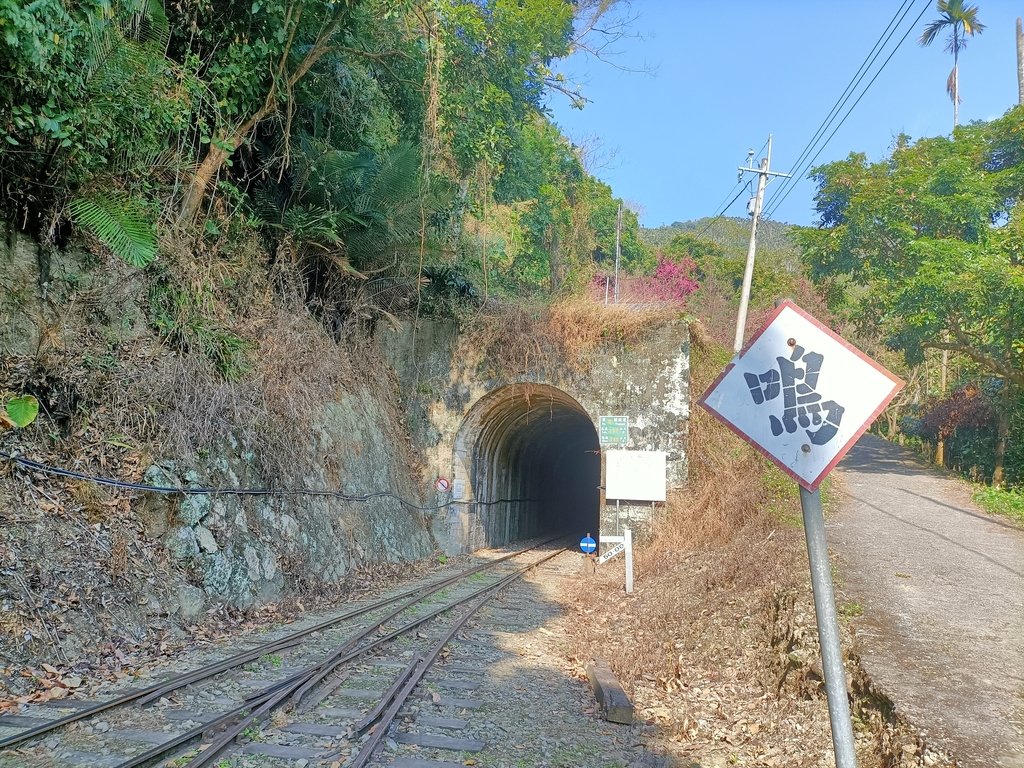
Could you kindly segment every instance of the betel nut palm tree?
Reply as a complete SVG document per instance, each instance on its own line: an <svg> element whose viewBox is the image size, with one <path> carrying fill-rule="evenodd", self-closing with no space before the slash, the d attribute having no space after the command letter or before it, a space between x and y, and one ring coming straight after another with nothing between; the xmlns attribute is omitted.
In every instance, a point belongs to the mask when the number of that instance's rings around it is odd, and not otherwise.
<svg viewBox="0 0 1024 768"><path fill-rule="evenodd" d="M937 0L936 8L941 16L927 24L919 40L921 46L928 46L943 32L948 30L950 35L945 49L954 56L954 65L947 81L947 90L953 103L953 128L957 128L959 99L958 63L959 52L966 46L966 37L982 33L985 27L977 18L978 6L965 6L964 0ZM945 395L949 360L949 350L943 350L940 371L940 391ZM936 463L944 463L944 441L940 440L937 449Z"/></svg>
<svg viewBox="0 0 1024 768"><path fill-rule="evenodd" d="M953 121L954 129L958 124L959 84L958 79L958 61L959 53L966 45L966 39L982 32L986 26L977 20L978 6L966 6L963 0L938 0L936 7L941 16L927 24L919 40L921 46L928 46L943 32L948 31L950 35L945 49L952 53L954 58L954 65L947 81L947 90L953 103L954 117Z"/></svg>

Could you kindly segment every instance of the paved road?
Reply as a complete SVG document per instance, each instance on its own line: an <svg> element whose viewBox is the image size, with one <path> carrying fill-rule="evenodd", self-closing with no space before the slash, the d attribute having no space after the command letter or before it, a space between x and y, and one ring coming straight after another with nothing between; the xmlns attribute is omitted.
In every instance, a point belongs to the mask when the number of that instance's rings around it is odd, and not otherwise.
<svg viewBox="0 0 1024 768"><path fill-rule="evenodd" d="M840 510L828 524L831 549L839 558L840 600L856 600L864 606L863 616L854 623L863 665L876 684L911 722L928 732L930 741L953 752L966 768L1024 768L1024 531L1004 519L988 516L972 503L966 485L929 469L906 450L866 434L841 463Z"/></svg>

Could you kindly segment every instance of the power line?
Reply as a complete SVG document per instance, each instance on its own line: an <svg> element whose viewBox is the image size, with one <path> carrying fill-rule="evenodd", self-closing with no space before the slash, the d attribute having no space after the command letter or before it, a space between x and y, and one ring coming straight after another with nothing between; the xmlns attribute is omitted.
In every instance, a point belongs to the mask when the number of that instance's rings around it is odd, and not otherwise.
<svg viewBox="0 0 1024 768"><path fill-rule="evenodd" d="M791 174L793 181L788 180L777 188L770 198L766 207L774 211L777 206L776 202L780 197L798 177L796 171L802 162L813 150L817 141L831 125L844 105L852 96L856 88L866 75L904 19L911 8L913 0L904 0L903 4L889 21L871 49L812 137L805 146L792 166Z"/></svg>
<svg viewBox="0 0 1024 768"><path fill-rule="evenodd" d="M794 177L798 173L802 176L814 163L828 144L845 122L878 77L902 45L931 5L930 0L926 0L918 16L907 29L903 36L850 107L843 116L839 123L813 156L806 162L801 170L793 173ZM766 214L766 218L770 218L787 197L796 185L792 183L777 202L772 201L771 208Z"/></svg>
<svg viewBox="0 0 1024 768"><path fill-rule="evenodd" d="M696 235L698 239L703 236L718 219L722 218L729 207L731 207L746 189L746 185L738 184L740 188L736 195L723 207L717 215L710 219L703 229Z"/></svg>
<svg viewBox="0 0 1024 768"><path fill-rule="evenodd" d="M730 202L726 202L737 188L743 186L742 180L738 180L736 184L726 194L719 203L713 210L719 210L723 212L736 200L734 196Z"/></svg>
<svg viewBox="0 0 1024 768"><path fill-rule="evenodd" d="M874 45L828 114L793 164L791 172L793 180L785 182L776 189L767 204L766 218L771 217L788 195L797 182L811 166L868 90L930 6L930 0L925 0L918 16L910 25L907 30L829 136L818 148L813 157L801 166L801 162L810 154L821 137L835 121L839 113L854 94L857 87L867 75L912 8L913 0L906 0L890 20Z"/></svg>
<svg viewBox="0 0 1024 768"><path fill-rule="evenodd" d="M838 113L849 99L856 87L866 75L879 55L909 11L914 0L904 0L903 4L889 21L872 48L860 65L824 119L792 165L792 169L796 169L813 149L817 141L831 125ZM769 198L768 208L774 201L791 182L786 181L776 189L775 193Z"/></svg>
<svg viewBox="0 0 1024 768"><path fill-rule="evenodd" d="M390 498L407 507L422 511L436 511L456 504L488 506L512 502L531 502L537 500L529 498L501 499L490 501L482 501L458 499L431 506L421 506L386 491L356 495L346 494L338 490L297 488L289 489L214 487L184 487L160 486L126 481L82 473L49 465L5 452L0 450L0 458L34 471L55 476L84 481L115 488L167 494L198 495L270 496L299 496L328 497L350 502L366 502L379 498Z"/></svg>

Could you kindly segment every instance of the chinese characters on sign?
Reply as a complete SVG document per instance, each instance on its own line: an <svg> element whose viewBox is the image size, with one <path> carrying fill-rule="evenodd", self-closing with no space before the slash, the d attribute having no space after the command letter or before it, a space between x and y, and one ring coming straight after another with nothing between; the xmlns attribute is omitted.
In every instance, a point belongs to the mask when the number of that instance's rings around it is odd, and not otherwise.
<svg viewBox="0 0 1024 768"><path fill-rule="evenodd" d="M904 383L791 302L784 302L703 397L700 404L776 463L806 489L815 490L826 475L845 454Z"/></svg>
<svg viewBox="0 0 1024 768"><path fill-rule="evenodd" d="M788 357L776 357L777 367L758 375L745 372L744 376L755 404L760 405L777 397L782 393L784 409L781 418L773 414L768 416L773 436L780 436L783 432L794 433L799 428L805 429L812 445L825 445L837 435L845 409L833 400L823 401L816 389L818 378L824 359L823 355L813 352L805 354L804 348L794 343L793 353Z"/></svg>
<svg viewBox="0 0 1024 768"><path fill-rule="evenodd" d="M625 446L629 441L628 416L600 416L599 423L599 435L601 445L614 446Z"/></svg>

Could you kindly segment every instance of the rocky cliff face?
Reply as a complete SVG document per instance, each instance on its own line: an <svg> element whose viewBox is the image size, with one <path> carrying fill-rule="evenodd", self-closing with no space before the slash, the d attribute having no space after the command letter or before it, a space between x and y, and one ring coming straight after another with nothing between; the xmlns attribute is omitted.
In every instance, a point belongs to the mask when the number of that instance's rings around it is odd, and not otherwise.
<svg viewBox="0 0 1024 768"><path fill-rule="evenodd" d="M29 428L0 432L0 450L56 467L137 484L175 488L268 489L258 495L157 493L28 471L7 461L0 462L0 596L5 614L0 653L12 660L71 656L106 642L134 644L220 608L245 608L346 582L361 565L417 560L436 548L421 511L395 500L419 503L421 490L395 377L370 342L336 342L295 302L290 302L257 276L266 269L188 277L207 286L245 283L246 302L207 301L208 319L197 314L169 320L182 323L177 341L154 315L155 293L163 277L79 250L56 251L5 230L0 238L0 395L33 394L41 403L40 417ZM245 352L227 376L216 355L237 347ZM338 495L303 495L296 490L337 491Z"/></svg>
<svg viewBox="0 0 1024 768"><path fill-rule="evenodd" d="M195 570L206 597L243 608L276 600L300 584L341 584L354 566L369 563L408 561L428 556L434 547L420 512L389 496L357 501L351 499L384 491L414 504L419 496L397 451L388 413L375 393L362 389L354 393L339 393L338 400L325 404L312 430L295 438L306 441L311 456L324 457L321 465L311 463L298 480L305 489L333 489L350 498L269 493L251 496L217 493L198 495L145 494L137 510L147 534L164 543L172 559ZM255 455L233 440L201 472L174 459L162 459L150 466L143 476L147 485L187 488L263 488L271 485L256 466Z"/></svg>

